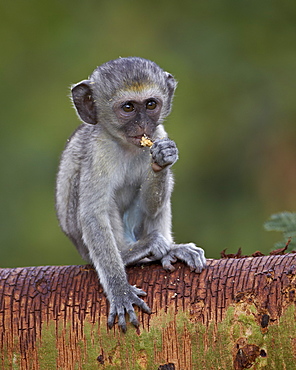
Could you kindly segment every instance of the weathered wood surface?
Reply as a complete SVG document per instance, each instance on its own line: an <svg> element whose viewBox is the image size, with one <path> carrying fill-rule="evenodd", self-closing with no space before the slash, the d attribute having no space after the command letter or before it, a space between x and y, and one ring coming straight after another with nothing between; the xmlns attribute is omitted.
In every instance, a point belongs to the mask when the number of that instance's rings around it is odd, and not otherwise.
<svg viewBox="0 0 296 370"><path fill-rule="evenodd" d="M157 264L127 269L130 284L135 284L147 292L145 299L152 310L151 316L138 311L140 326L138 330L129 325L127 334L122 334L117 327L109 331L106 324L108 305L94 270L87 266L53 266L7 269L0 269L0 369L181 369L243 369L251 367L255 369L296 369L296 353L295 296L296 290L296 254L288 254L277 256L252 257L237 259L208 260L208 268L200 274L193 273L181 263L176 264L176 270L170 274Z"/></svg>

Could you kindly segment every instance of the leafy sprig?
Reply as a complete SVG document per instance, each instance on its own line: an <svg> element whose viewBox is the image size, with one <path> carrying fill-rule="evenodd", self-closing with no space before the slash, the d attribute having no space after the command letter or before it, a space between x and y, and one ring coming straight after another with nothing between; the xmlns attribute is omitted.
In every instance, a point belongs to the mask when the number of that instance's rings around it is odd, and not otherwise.
<svg viewBox="0 0 296 370"><path fill-rule="evenodd" d="M288 250L296 249L296 212L289 212L285 211L287 212L283 212L271 215L270 219L264 223L264 228L268 231L275 231L282 232L284 240L279 242L275 243L275 248L281 248L286 246L287 242L291 237L289 245Z"/></svg>

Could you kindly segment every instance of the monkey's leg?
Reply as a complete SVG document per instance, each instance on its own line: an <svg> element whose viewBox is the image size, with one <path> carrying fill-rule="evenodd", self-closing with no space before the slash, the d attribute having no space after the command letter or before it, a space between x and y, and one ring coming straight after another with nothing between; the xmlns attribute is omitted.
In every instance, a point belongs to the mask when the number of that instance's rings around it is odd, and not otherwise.
<svg viewBox="0 0 296 370"><path fill-rule="evenodd" d="M63 230L73 243L84 260L91 263L88 249L85 245L82 239L82 234L80 225L78 224L77 213L79 194L78 195L79 190L80 172L73 172L72 176L71 181L61 181L66 180L61 177L58 182L57 190L58 190L57 196L58 200L57 204L57 208L60 224ZM71 171L71 166L67 168Z"/></svg>
<svg viewBox="0 0 296 370"><path fill-rule="evenodd" d="M128 244L128 248L121 252L121 255L125 266L132 265L137 263L146 258L148 258L150 261L155 260L161 260L164 256L168 254L171 249L171 244L158 232L152 232L146 237L132 244Z"/></svg>
<svg viewBox="0 0 296 370"><path fill-rule="evenodd" d="M178 259L186 263L193 272L200 273L206 266L206 261L203 249L195 246L195 243L181 244L175 244L171 245L160 233L154 233L146 238L135 243L126 251L122 252L122 256L125 266L132 265L141 262L147 262L160 260L164 268L170 271L174 271L173 263L175 263Z"/></svg>

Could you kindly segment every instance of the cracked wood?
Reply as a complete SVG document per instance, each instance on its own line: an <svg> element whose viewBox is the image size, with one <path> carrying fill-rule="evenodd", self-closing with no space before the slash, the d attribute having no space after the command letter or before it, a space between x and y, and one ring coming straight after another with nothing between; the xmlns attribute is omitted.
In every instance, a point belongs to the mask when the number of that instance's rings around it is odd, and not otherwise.
<svg viewBox="0 0 296 370"><path fill-rule="evenodd" d="M130 325L128 329L129 335L124 336L116 329L108 330L106 325L108 306L106 299L95 272L90 266L52 266L6 269L0 269L0 368L17 362L21 368L39 369L41 363L48 361L56 364L57 368L83 368L84 361L90 361L87 349L95 345L97 353L93 358L103 368L121 363L122 368L128 368L133 360L136 368L148 368L153 361L158 367L170 362L178 369L191 369L195 360L193 346L195 325L203 325L206 329L211 323L216 325L224 320L230 306L239 306L242 311L251 306L256 307L252 316L264 336L270 326L278 324L281 316L287 307L295 304L296 280L296 254L287 255L209 260L207 268L200 274L193 273L181 263L177 263L175 272L168 273L158 264L128 268L127 271L130 284L135 284L148 293L145 299L153 312L150 316L137 311L141 325L138 334ZM151 340L153 355L151 359L144 349L139 351L135 357L122 359L118 344L107 351L101 336L115 336L122 345L132 337L138 340L140 336L149 335L152 329L159 329L157 317L162 317L162 336L160 345L156 339ZM256 348L255 354L269 353L252 343L247 345L244 338L244 346L238 341L233 343L233 367L242 370L240 363L249 363L252 359L237 360L246 353L246 348ZM184 325L182 348L177 347L178 323L170 321L166 324L163 320L164 314L176 315L181 312L186 312L191 328ZM53 324L55 343L53 358L46 359L46 353L42 349L45 329ZM207 350L212 344L213 338L205 338L203 346ZM92 328L90 338L86 334L87 324ZM296 337L292 341L296 346ZM126 367L122 364L127 361Z"/></svg>

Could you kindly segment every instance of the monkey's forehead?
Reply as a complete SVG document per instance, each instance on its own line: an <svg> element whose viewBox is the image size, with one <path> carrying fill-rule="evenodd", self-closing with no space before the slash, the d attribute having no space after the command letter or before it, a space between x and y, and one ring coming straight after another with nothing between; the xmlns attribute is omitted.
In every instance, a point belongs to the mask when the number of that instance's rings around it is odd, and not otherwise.
<svg viewBox="0 0 296 370"><path fill-rule="evenodd" d="M161 98L163 94L163 92L158 85L151 83L143 83L135 82L131 84L129 83L127 84L121 88L116 92L116 97L120 98L124 100L144 100L153 97L157 97Z"/></svg>

